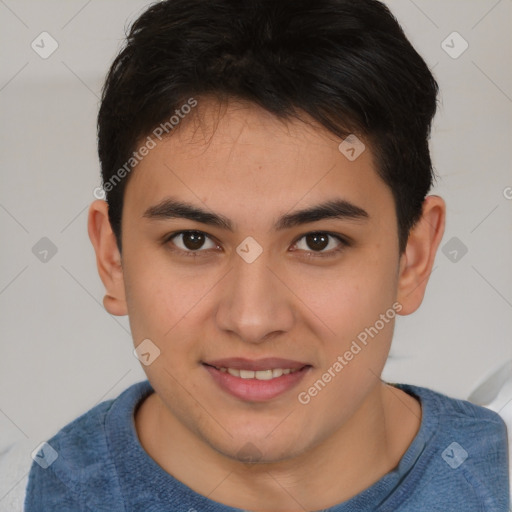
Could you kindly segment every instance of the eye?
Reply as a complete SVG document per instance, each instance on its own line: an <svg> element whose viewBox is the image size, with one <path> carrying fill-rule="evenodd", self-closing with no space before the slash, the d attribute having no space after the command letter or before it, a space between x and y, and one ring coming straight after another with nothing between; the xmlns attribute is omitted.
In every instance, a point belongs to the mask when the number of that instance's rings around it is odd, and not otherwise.
<svg viewBox="0 0 512 512"><path fill-rule="evenodd" d="M326 232L312 232L304 235L295 242L292 247L292 252L297 250L306 252L307 257L331 257L336 255L351 244L342 237L338 235ZM165 238L164 243L170 244L170 249L174 252L180 253L185 256L192 257L207 256L199 253L205 253L210 249L216 249L220 246L213 241L211 237L202 231L191 230L174 233Z"/></svg>
<svg viewBox="0 0 512 512"><path fill-rule="evenodd" d="M180 252L187 256L197 256L199 252L204 252L208 249L214 249L218 247L206 233L199 231L184 231L175 233L165 239L165 243L171 242L178 249L171 248L173 251ZM210 240L210 246L204 247L206 241Z"/></svg>
<svg viewBox="0 0 512 512"><path fill-rule="evenodd" d="M319 257L327 257L334 256L343 250L350 244L340 236L325 232L312 232L304 235L296 242L293 247L308 252L308 256Z"/></svg>

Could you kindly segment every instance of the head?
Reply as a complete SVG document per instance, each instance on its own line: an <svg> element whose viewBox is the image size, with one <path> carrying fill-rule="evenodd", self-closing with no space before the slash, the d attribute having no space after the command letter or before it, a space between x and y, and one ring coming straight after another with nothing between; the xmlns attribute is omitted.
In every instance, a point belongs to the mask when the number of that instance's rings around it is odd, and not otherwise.
<svg viewBox="0 0 512 512"><path fill-rule="evenodd" d="M144 370L163 403L179 421L215 450L234 459L248 442L254 444L266 460L278 460L305 452L348 421L377 383L389 351L396 314L411 314L421 303L444 226L444 202L428 194L434 177L428 146L431 122L436 110L437 84L425 63L411 45L394 17L384 5L374 0L286 0L282 1L168 0L150 6L132 26L125 45L113 63L106 80L98 120L98 144L106 201L94 201L89 213L89 233L97 254L98 270L107 290L104 305L111 314L129 316L135 346L147 339L161 352ZM239 398L217 386L211 363L227 358L260 359L281 358L304 366L297 386L271 397ZM271 437L267 434L293 410L293 422L284 422ZM340 367L334 364L348 351L353 356ZM317 392L307 392L316 383Z"/></svg>

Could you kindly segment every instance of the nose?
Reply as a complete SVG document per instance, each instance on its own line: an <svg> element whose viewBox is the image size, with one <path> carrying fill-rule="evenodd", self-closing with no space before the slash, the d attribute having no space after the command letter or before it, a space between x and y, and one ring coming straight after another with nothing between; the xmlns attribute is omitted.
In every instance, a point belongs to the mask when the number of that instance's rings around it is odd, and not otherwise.
<svg viewBox="0 0 512 512"><path fill-rule="evenodd" d="M234 266L223 281L222 293L216 314L217 325L222 330L236 334L242 341L253 344L262 343L280 334L287 332L292 328L294 320L293 293L286 285L286 279L279 271L272 268L264 251L255 261L249 263L236 255L233 262Z"/></svg>

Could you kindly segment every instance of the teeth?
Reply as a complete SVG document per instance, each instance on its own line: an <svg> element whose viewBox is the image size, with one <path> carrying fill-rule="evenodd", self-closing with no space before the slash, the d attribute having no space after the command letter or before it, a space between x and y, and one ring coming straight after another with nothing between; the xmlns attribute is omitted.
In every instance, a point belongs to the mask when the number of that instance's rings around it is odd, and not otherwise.
<svg viewBox="0 0 512 512"><path fill-rule="evenodd" d="M243 379L253 379L255 376L255 372L250 370L243 370L243 369L239 371L240 377Z"/></svg>
<svg viewBox="0 0 512 512"><path fill-rule="evenodd" d="M271 380L273 377L273 370L269 370L263 370L254 372L255 374L256 379L261 380Z"/></svg>
<svg viewBox="0 0 512 512"><path fill-rule="evenodd" d="M228 373L233 376L246 379L269 380L293 373L299 370L297 369L283 369L279 368L275 369L260 370L256 371L242 369L224 368L217 368L224 373Z"/></svg>

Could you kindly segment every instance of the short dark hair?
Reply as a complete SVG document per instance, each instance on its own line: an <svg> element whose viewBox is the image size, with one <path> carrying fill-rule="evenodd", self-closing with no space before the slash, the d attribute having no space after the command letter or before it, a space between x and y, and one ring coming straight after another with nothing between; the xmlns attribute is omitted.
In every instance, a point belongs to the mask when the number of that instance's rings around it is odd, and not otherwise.
<svg viewBox="0 0 512 512"><path fill-rule="evenodd" d="M337 136L357 135L369 142L374 155L378 174L392 191L396 210L400 255L405 249L410 230L422 215L422 205L435 177L428 146L431 124L437 105L438 85L427 65L408 40L396 19L385 5L376 0L167 0L150 5L132 25L123 48L113 62L105 81L98 118L98 150L110 221L118 246L121 251L121 224L124 190L129 176L114 183L112 179L127 162L136 165L132 157L138 143L193 98L213 97L223 101L233 98L250 101L284 120L305 113Z"/></svg>

